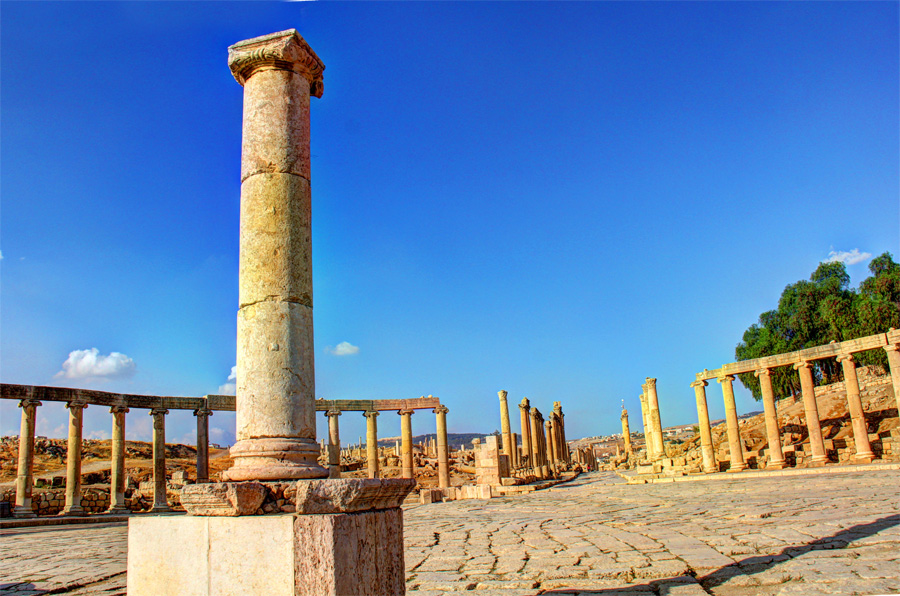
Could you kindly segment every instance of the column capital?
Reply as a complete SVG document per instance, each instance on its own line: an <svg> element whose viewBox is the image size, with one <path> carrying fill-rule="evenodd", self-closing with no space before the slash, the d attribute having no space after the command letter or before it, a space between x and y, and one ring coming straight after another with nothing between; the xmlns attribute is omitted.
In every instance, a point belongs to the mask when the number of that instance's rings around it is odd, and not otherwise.
<svg viewBox="0 0 900 596"><path fill-rule="evenodd" d="M379 415L379 411L367 411L362 414L367 418L375 418Z"/></svg>
<svg viewBox="0 0 900 596"><path fill-rule="evenodd" d="M544 424L547 429L548 427L548 429L552 427L552 423L551 420L547 420Z"/></svg>
<svg viewBox="0 0 900 596"><path fill-rule="evenodd" d="M854 363L854 355L849 353L845 354L840 354L836 356L837 363L838 362L842 362L846 361L851 364Z"/></svg>
<svg viewBox="0 0 900 596"><path fill-rule="evenodd" d="M165 415L169 413L169 410L164 408L153 408L148 412L152 416Z"/></svg>
<svg viewBox="0 0 900 596"><path fill-rule="evenodd" d="M533 418L537 419L540 417L540 413L538 409L536 407L532 407L530 411L530 416Z"/></svg>
<svg viewBox="0 0 900 596"><path fill-rule="evenodd" d="M724 375L721 377L717 378L717 382L720 383L732 383L735 379L736 378L732 375Z"/></svg>
<svg viewBox="0 0 900 596"><path fill-rule="evenodd" d="M693 388L701 387L705 387L708 386L708 382L705 380L696 380L689 385Z"/></svg>
<svg viewBox="0 0 900 596"><path fill-rule="evenodd" d="M499 390L498 393L499 399L502 401L506 401L508 394L508 392L504 390Z"/></svg>
<svg viewBox="0 0 900 596"><path fill-rule="evenodd" d="M114 414L119 413L128 413L130 410L127 406L123 405L116 405L110 407L110 413Z"/></svg>
<svg viewBox="0 0 900 596"><path fill-rule="evenodd" d="M649 388L654 388L656 385L657 379L655 378L647 377L646 380L646 386L649 390Z"/></svg>
<svg viewBox="0 0 900 596"><path fill-rule="evenodd" d="M196 416L209 416L213 415L213 411L207 407L203 407L194 410L193 413Z"/></svg>
<svg viewBox="0 0 900 596"><path fill-rule="evenodd" d="M810 369L812 364L808 361L804 360L793 364L793 369L795 370L806 369Z"/></svg>
<svg viewBox="0 0 900 596"><path fill-rule="evenodd" d="M443 405L436 407L433 411L433 413L438 414L446 414L449 412L449 408Z"/></svg>
<svg viewBox="0 0 900 596"><path fill-rule="evenodd" d="M527 408L530 406L530 402L527 397L524 397L519 404L520 408Z"/></svg>
<svg viewBox="0 0 900 596"><path fill-rule="evenodd" d="M88 403L85 401L69 401L71 402L66 402L65 407L68 409L84 409L88 407Z"/></svg>
<svg viewBox="0 0 900 596"><path fill-rule="evenodd" d="M343 413L342 412L338 410L330 410L325 412L325 417L339 416Z"/></svg>
<svg viewBox="0 0 900 596"><path fill-rule="evenodd" d="M521 410L527 414L530 410L530 406L527 404L519 404L518 406L520 409Z"/></svg>
<svg viewBox="0 0 900 596"><path fill-rule="evenodd" d="M39 406L43 404L39 401L32 398L26 398L19 401L18 407L22 408Z"/></svg>
<svg viewBox="0 0 900 596"><path fill-rule="evenodd" d="M228 48L228 64L235 79L243 86L252 75L263 70L283 70L299 74L308 80L310 85L310 94L316 97L321 97L323 92L323 73L325 66L321 60L295 29L291 29L241 41Z"/></svg>
<svg viewBox="0 0 900 596"><path fill-rule="evenodd" d="M771 377L771 369L767 368L763 368L758 370L757 370L753 373L755 377L759 378L763 376Z"/></svg>
<svg viewBox="0 0 900 596"><path fill-rule="evenodd" d="M410 415L410 416L415 413L415 410L411 409L402 409L397 411L397 414L402 416L406 415Z"/></svg>

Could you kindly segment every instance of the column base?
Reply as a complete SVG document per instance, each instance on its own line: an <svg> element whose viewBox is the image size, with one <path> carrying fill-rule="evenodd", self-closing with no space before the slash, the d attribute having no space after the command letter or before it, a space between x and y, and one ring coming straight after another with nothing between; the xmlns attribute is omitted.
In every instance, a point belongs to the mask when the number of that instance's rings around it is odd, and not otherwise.
<svg viewBox="0 0 900 596"><path fill-rule="evenodd" d="M57 515L62 516L81 516L85 515L83 508L79 506L75 507L66 507Z"/></svg>
<svg viewBox="0 0 900 596"><path fill-rule="evenodd" d="M317 463L320 447L314 440L294 438L258 438L240 440L229 450L235 465L221 474L224 481L257 481L328 478L329 471Z"/></svg>
<svg viewBox="0 0 900 596"><path fill-rule="evenodd" d="M823 465L829 463L829 459L827 455L814 455L811 460L811 463L816 464L821 464Z"/></svg>
<svg viewBox="0 0 900 596"><path fill-rule="evenodd" d="M854 455L854 460L859 463L871 463L875 458L874 453L862 453Z"/></svg>
<svg viewBox="0 0 900 596"><path fill-rule="evenodd" d="M781 461L779 462L768 462L766 465L766 469L776 470L780 470L786 467L786 461Z"/></svg>
<svg viewBox="0 0 900 596"><path fill-rule="evenodd" d="M13 511L13 517L21 519L28 519L37 517L33 510L30 506L16 506Z"/></svg>
<svg viewBox="0 0 900 596"><path fill-rule="evenodd" d="M747 465L745 464L740 464L736 465L732 463L727 471L730 473L735 473L743 471L747 469Z"/></svg>

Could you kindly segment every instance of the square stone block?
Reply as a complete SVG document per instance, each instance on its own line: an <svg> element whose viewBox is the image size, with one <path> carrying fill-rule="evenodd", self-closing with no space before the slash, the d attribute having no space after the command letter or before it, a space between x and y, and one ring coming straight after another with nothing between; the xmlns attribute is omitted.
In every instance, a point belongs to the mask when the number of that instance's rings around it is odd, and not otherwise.
<svg viewBox="0 0 900 596"><path fill-rule="evenodd" d="M402 509L393 509L333 514L224 517L168 516L129 519L127 577L128 596L241 596L251 594L274 596L403 595L405 591Z"/></svg>

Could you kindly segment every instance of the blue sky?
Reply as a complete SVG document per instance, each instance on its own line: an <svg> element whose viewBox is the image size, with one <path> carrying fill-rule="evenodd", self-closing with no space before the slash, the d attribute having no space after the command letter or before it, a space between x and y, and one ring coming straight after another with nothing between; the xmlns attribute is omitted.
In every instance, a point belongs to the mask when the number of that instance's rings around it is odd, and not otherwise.
<svg viewBox="0 0 900 596"><path fill-rule="evenodd" d="M3 382L71 386L161 395L204 395L225 384L235 358L240 143L242 91L227 69L226 47L239 40L296 27L326 64L324 97L312 102L313 225L317 394L329 398L396 398L435 394L449 406L450 431L492 431L499 427L498 389L507 389L515 402L527 395L543 411L562 400L570 437L616 432L622 398L640 429L638 395L645 376L657 376L664 425L697 421L691 382L695 372L731 361L743 331L775 303L785 285L808 276L821 260L858 251L847 263L854 285L866 276L867 254L900 253L898 3L139 3L1 3L0 8L2 253L0 285L0 372ZM65 410L49 404L39 410L39 433L64 436ZM110 416L96 406L86 411L86 436L109 436ZM192 441L193 416L181 412L168 418L169 439ZM213 440L233 438L234 416L218 412L211 420ZM0 434L18 433L18 409L0 403ZM128 421L129 437L149 438L150 416L134 411ZM340 419L346 443L363 434L364 418L350 414ZM724 416L719 387L708 389L712 417ZM399 416L379 418L381 435L399 434ZM416 414L413 432L434 432L433 415ZM741 387L739 411L759 408Z"/></svg>

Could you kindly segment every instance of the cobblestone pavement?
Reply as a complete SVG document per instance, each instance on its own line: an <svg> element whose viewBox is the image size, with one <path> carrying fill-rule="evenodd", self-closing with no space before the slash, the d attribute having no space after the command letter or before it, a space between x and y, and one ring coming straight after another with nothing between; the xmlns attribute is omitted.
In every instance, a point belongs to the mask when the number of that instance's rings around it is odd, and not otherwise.
<svg viewBox="0 0 900 596"><path fill-rule="evenodd" d="M850 594L900 594L900 473L892 470L790 477L625 486L614 474L590 474L549 490L523 496L482 501L462 501L408 508L404 516L409 595L427 596L472 590L480 596L532 596L540 594L715 596ZM105 526L4 530L0 595L42 593L46 590L75 595L124 593L125 526Z"/></svg>

